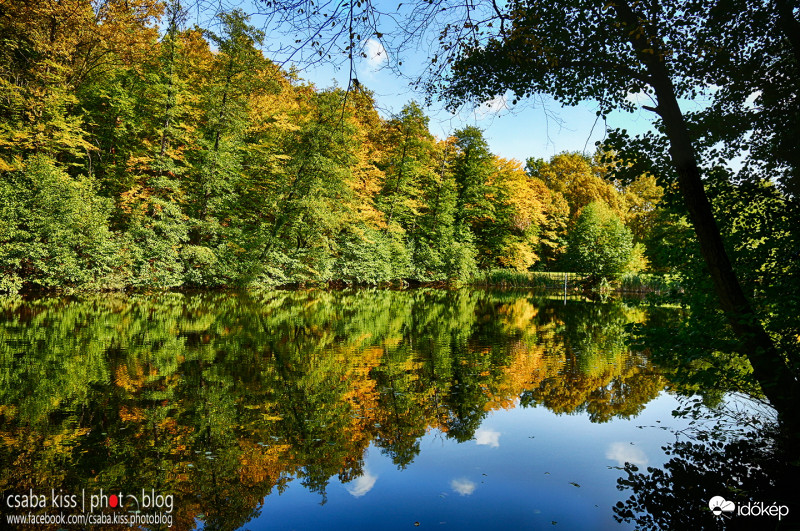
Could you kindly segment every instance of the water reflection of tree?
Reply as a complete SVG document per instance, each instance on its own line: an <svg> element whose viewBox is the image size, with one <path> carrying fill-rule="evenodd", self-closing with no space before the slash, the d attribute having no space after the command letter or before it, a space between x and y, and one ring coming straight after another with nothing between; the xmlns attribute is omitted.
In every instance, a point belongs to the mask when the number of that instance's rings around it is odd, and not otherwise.
<svg viewBox="0 0 800 531"><path fill-rule="evenodd" d="M635 523L641 529L668 529L691 528L713 529L800 528L794 485L790 481L798 476L797 434L788 434L776 423L774 411L765 405L765 412L749 416L741 412L729 417L724 416L726 398L738 392L752 401L762 402L763 394L752 376L752 368L745 357L736 353L733 342L723 333L724 323L710 325L709 312L693 312L691 318L663 321L655 311L648 326L634 327L634 336L639 348L647 348L671 390L678 395L698 397L692 410L678 410L674 414L698 414L702 411L716 419L689 433L677 433L676 442L663 448L671 458L662 468L650 468L641 472L631 463L625 466L626 476L619 480L619 490L632 491L629 498L618 503L614 510L618 519ZM752 501L785 504L791 508L790 519L732 516L718 517L711 513L707 503L714 496L721 496L737 504Z"/></svg>
<svg viewBox="0 0 800 531"><path fill-rule="evenodd" d="M405 292L278 292L263 294L224 294L93 297L2 301L0 332L0 425L2 472L0 487L5 493L62 487L65 492L104 488L136 492L145 487L175 494L178 527L189 528L200 514L208 529L238 527L256 515L265 495L283 490L295 478L323 498L331 477L347 482L364 474L363 455L371 443L385 452L400 468L409 465L419 452L419 438L433 428L459 441L469 440L489 410L514 406L522 393L524 403L541 403L559 412L588 411L595 421L633 413L662 386L643 355L630 355L621 344L626 320L642 318L621 305L596 310L551 305L525 294L422 290Z"/></svg>
<svg viewBox="0 0 800 531"><path fill-rule="evenodd" d="M633 521L642 529L675 529L687 527L709 529L800 529L800 510L793 482L800 472L800 435L784 422L797 412L777 412L766 402L747 357L737 352L737 346L720 314L704 301L707 291L695 290L689 298L690 304L683 319L660 320L658 312L653 313L647 326L634 326L633 337L639 348L647 348L672 391L680 395L697 397L692 408L675 411L675 415L702 415L715 419L688 433L678 433L674 443L664 448L671 457L662 469L650 468L641 473L633 464L625 465L626 477L619 481L620 490L632 490L630 498L618 503L615 512L620 520ZM779 522L776 517L759 518L747 516L716 517L709 510L708 503L712 496L721 496L737 504L752 501L789 506L791 515ZM738 411L733 415L726 415L726 401L738 394L763 407L755 414Z"/></svg>
<svg viewBox="0 0 800 531"><path fill-rule="evenodd" d="M631 309L619 303L598 305L575 305L568 310L561 308L559 314L563 314L562 333L558 335L559 343L550 348L559 348L563 353L563 367L540 381L537 385L522 393L521 401L523 405L543 405L556 413L587 412L593 422L605 422L615 417L629 418L639 413L646 403L656 397L663 387L664 382L650 362L649 357L640 352L629 351L626 344L627 333L626 328L630 323L644 320L645 316L641 310Z"/></svg>
<svg viewBox="0 0 800 531"><path fill-rule="evenodd" d="M713 421L708 418L689 434L681 434L675 442L664 447L669 459L662 468L648 467L645 472L629 462L624 467L625 477L618 479L618 489L632 494L614 507L615 518L621 522L634 522L639 529L798 529L800 524L795 484L798 472L796 457L787 452L774 420L765 422L763 414L755 415L745 410L737 410L733 416L725 416L720 411L709 413L698 401L691 407L675 412L680 415L706 416L715 415ZM789 512L779 520L776 516L753 516L734 513L713 514L709 507L709 500L718 495L740 507L753 502L786 507Z"/></svg>

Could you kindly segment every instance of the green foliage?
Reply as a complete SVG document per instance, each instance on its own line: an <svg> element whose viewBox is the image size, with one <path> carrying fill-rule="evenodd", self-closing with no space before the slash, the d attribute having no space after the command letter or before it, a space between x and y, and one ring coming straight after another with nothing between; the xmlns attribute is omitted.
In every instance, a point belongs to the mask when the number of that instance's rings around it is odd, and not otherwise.
<svg viewBox="0 0 800 531"><path fill-rule="evenodd" d="M350 231L345 232L338 244L340 254L334 267L337 272L336 278L360 284L376 284L400 278L408 277L411 269L411 264L409 252L403 241L394 234L367 228L354 228Z"/></svg>
<svg viewBox="0 0 800 531"><path fill-rule="evenodd" d="M318 90L277 67L259 51L264 36L242 11L218 12L213 29L183 29L187 17L179 2L109 3L95 14L87 0L72 0L25 10L15 3L4 18L0 141L5 217L2 289L46 288L97 289L247 286L261 287L334 281L375 284L403 279L424 282L464 282L481 270L512 268L522 272L537 266L552 267L563 254L572 210L588 202L584 184L613 204L622 204L601 165L583 156L566 154L528 165L527 175L519 163L494 156L480 130L470 126L441 141L432 136L423 109L413 101L390 119L381 119L371 93L360 85L348 92L338 89ZM59 225L59 220L26 226L25 217L63 216L58 245L40 232ZM73 214L21 212L67 193L62 207ZM26 174L42 154L49 154L47 175L41 183ZM82 218L67 229L67 219ZM28 248L38 237L40 248Z"/></svg>
<svg viewBox="0 0 800 531"><path fill-rule="evenodd" d="M682 289L678 281L677 275L651 274L646 274L634 272L625 272L620 279L620 288L622 291L647 293L671 293L675 294Z"/></svg>
<svg viewBox="0 0 800 531"><path fill-rule="evenodd" d="M135 189L138 193L130 193L124 194L123 210L125 226L125 252L124 259L130 272L127 282L134 287L148 287L167 288L181 285L183 277L183 265L180 255L180 245L187 240L187 228L184 222L184 216L179 206L167 198L150 195L144 190Z"/></svg>
<svg viewBox="0 0 800 531"><path fill-rule="evenodd" d="M631 231L626 227L611 209L601 202L593 202L586 206L578 217L574 229L570 232L566 260L574 271L589 273L599 278L615 279L621 276L628 268L633 256L633 240Z"/></svg>
<svg viewBox="0 0 800 531"><path fill-rule="evenodd" d="M119 263L122 250L122 239L108 230L108 219L111 208L109 201L96 195L93 183L85 177L71 178L51 160L44 157L38 157L27 160L24 170L5 173L0 181L0 267L5 290L15 291L21 287L98 289L120 287L126 273Z"/></svg>

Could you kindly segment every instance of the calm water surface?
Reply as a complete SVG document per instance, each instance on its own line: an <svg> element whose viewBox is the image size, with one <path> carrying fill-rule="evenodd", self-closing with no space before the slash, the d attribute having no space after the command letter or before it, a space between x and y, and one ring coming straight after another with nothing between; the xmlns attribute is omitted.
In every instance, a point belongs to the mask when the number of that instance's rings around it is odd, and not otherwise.
<svg viewBox="0 0 800 531"><path fill-rule="evenodd" d="M134 511L127 493L171 495L173 528L238 529L458 529L619 529L611 507L628 496L615 488L625 461L644 467L662 465L667 458L661 448L684 424L670 414L679 402L665 390L665 381L645 353L627 349L625 325L657 318L636 305L551 300L526 292L416 290L375 292L291 292L215 294L105 295L70 298L8 299L0 301L0 436L2 443L0 482L7 514L9 496L22 493L123 494L118 506L103 508L109 514Z"/></svg>

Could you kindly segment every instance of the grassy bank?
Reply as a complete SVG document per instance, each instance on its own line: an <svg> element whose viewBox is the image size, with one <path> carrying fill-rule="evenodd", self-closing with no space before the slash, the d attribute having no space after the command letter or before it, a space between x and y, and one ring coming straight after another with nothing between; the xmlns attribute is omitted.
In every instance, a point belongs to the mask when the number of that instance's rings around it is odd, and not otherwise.
<svg viewBox="0 0 800 531"><path fill-rule="evenodd" d="M510 270L492 270L479 272L470 283L475 286L488 287L521 287L547 289L563 289L566 280L568 290L582 289L588 278L588 274L572 272L522 272ZM657 293L678 292L682 290L675 275L631 273L622 276L619 281L605 282L601 281L599 285L615 291L634 293Z"/></svg>

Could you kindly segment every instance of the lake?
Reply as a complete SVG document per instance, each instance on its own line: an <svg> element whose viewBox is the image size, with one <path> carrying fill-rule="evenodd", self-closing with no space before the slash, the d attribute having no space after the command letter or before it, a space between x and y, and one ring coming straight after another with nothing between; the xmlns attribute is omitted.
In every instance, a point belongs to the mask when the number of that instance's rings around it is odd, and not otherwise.
<svg viewBox="0 0 800 531"><path fill-rule="evenodd" d="M0 303L0 413L2 514L62 518L61 528L95 523L107 528L240 529L633 529L633 521L618 521L631 491L616 488L629 472L661 467L674 456L663 449L696 425L691 415L672 415L680 407L708 413L704 405L678 397L664 372L646 352L628 348L628 326L680 318L677 310L653 309L637 303L566 300L526 291L420 290L294 291L134 295L110 294L46 298L4 298ZM708 507L711 490L688 495L687 518L719 523Z"/></svg>

